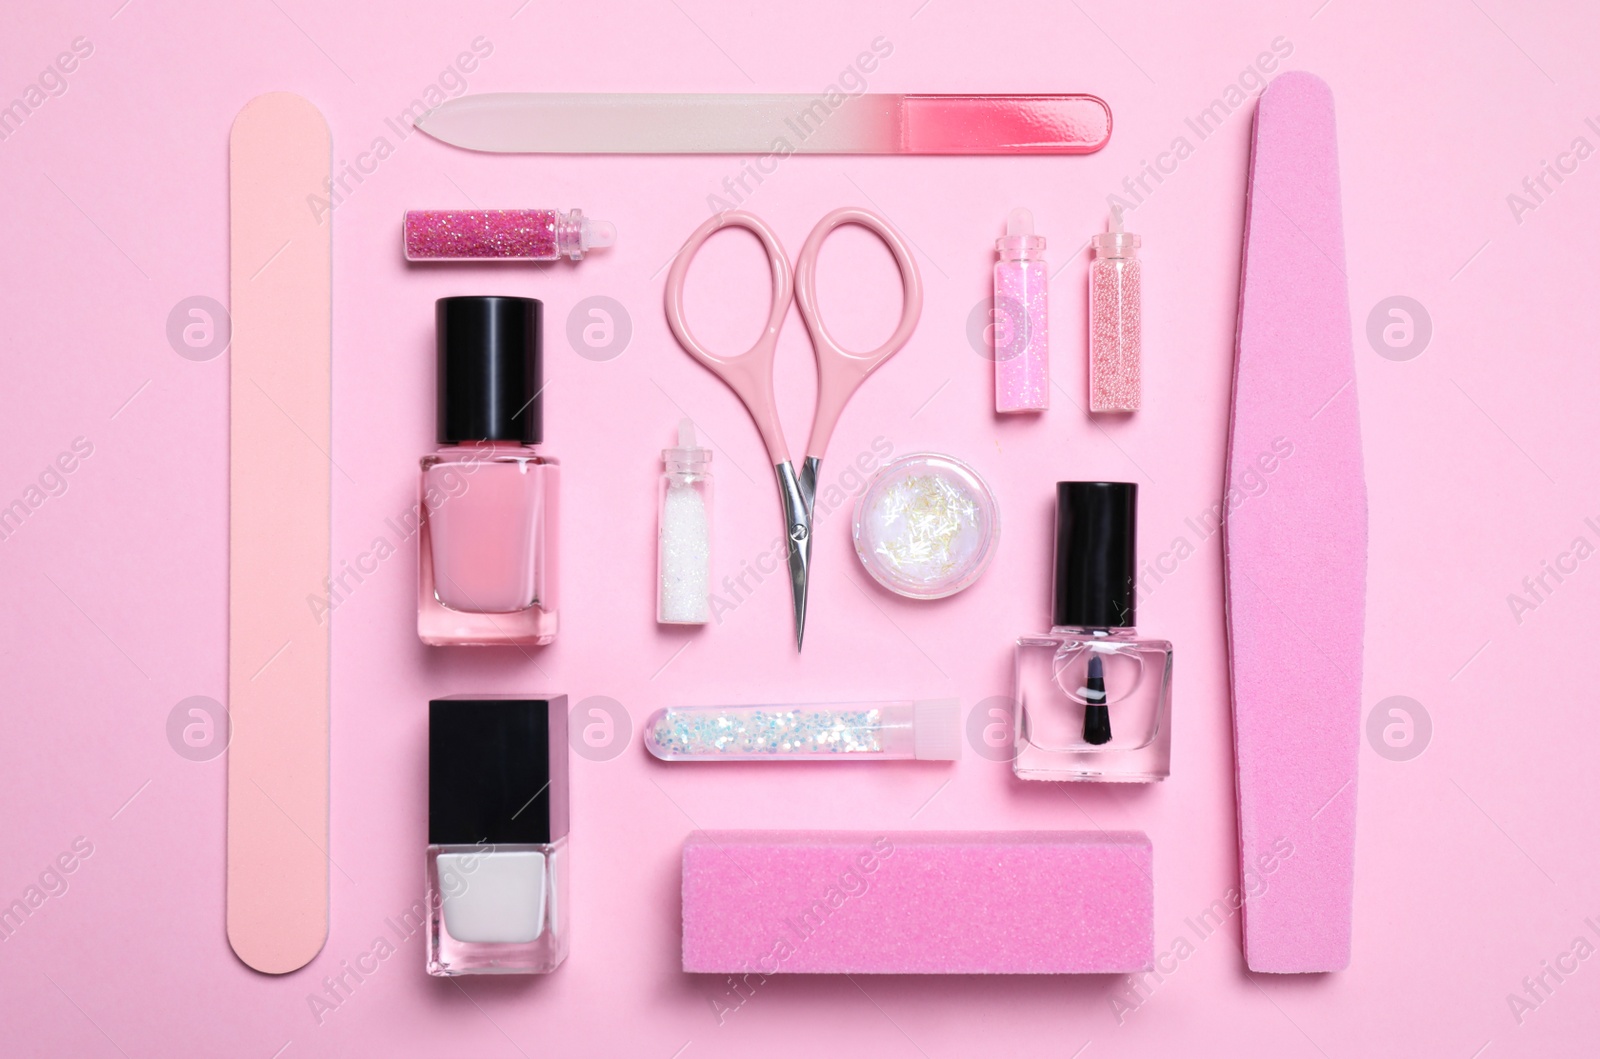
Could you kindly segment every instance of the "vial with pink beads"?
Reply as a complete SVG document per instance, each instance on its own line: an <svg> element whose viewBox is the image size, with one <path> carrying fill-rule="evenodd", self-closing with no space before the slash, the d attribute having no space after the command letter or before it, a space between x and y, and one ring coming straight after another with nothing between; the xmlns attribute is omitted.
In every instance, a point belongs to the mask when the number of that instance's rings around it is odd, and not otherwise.
<svg viewBox="0 0 1600 1059"><path fill-rule="evenodd" d="M1141 244L1140 236L1124 231L1121 206L1113 206L1109 231L1095 235L1091 241L1093 256L1089 271L1089 408L1091 412L1133 412L1141 407L1141 265L1136 254Z"/></svg>

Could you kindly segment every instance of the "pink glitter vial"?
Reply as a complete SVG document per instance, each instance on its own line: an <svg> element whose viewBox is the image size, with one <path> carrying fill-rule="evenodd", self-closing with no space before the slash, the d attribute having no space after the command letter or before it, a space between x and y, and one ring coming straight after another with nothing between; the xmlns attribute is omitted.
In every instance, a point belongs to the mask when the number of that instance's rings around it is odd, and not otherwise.
<svg viewBox="0 0 1600 1059"><path fill-rule="evenodd" d="M578 208L564 213L553 209L509 209L505 210L410 210L404 214L404 248L407 261L440 261L503 260L550 261L565 256L576 262L590 250L612 246L617 234L611 223L585 217Z"/></svg>
<svg viewBox="0 0 1600 1059"><path fill-rule="evenodd" d="M996 412L1003 413L1042 411L1049 407L1048 274L1043 255L1046 239L1034 233L1031 211L1019 207L1008 215L1006 234L996 242L999 260L995 265L993 305Z"/></svg>
<svg viewBox="0 0 1600 1059"><path fill-rule="evenodd" d="M1121 207L1113 207L1110 230L1092 237L1093 258L1089 270L1089 408L1091 412L1132 412L1141 406L1141 266L1137 256L1141 237L1123 230Z"/></svg>

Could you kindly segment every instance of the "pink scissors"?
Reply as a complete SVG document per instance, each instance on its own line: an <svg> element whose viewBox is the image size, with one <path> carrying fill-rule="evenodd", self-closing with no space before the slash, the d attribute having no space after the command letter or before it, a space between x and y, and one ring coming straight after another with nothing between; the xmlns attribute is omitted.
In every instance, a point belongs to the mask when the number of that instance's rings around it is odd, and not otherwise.
<svg viewBox="0 0 1600 1059"><path fill-rule="evenodd" d="M725 211L712 217L691 234L674 261L667 277L665 298L669 327L688 353L715 374L742 400L759 430L775 468L784 518L798 651L803 643L814 502L821 459L844 407L866 377L907 343L921 314L922 291L919 273L902 236L884 219L862 208L841 208L826 215L810 233L793 267L769 225L747 211ZM711 235L727 227L742 227L755 234L765 248L772 275L772 308L762 334L744 354L727 357L707 350L691 333L684 315L683 284L694 255ZM830 336L818 312L816 289L816 262L823 242L837 227L852 223L873 232L886 244L897 264L903 285L903 308L897 328L880 347L864 354L845 350ZM773 380L773 368L778 339L793 296L813 345L818 367L817 404L803 467L797 475L778 416Z"/></svg>

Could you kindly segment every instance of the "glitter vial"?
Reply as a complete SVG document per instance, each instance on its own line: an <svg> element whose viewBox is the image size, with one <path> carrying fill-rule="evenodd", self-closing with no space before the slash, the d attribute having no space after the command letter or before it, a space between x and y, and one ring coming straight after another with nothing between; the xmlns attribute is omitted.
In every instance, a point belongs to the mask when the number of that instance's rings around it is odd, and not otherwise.
<svg viewBox="0 0 1600 1059"><path fill-rule="evenodd" d="M433 976L548 973L568 955L568 708L565 694L524 697L466 696L432 700L429 713L429 782L426 878L430 912L425 968Z"/></svg>
<svg viewBox="0 0 1600 1059"><path fill-rule="evenodd" d="M710 618L711 521L713 486L708 464L713 456L709 449L697 447L693 422L686 418L679 423L678 445L662 451L664 469L658 493L658 622L666 624L706 624Z"/></svg>
<svg viewBox="0 0 1600 1059"><path fill-rule="evenodd" d="M512 297L451 297L436 303L438 381L437 450L421 460L418 607L418 637L430 645L543 645L557 634L556 549L559 497L559 464L542 449L542 305L538 300Z"/></svg>
<svg viewBox="0 0 1600 1059"><path fill-rule="evenodd" d="M1095 235L1091 241L1093 255L1089 270L1089 411L1094 412L1130 412L1139 409L1141 401L1141 265L1137 255L1141 237L1124 231L1121 206L1113 206L1109 231Z"/></svg>
<svg viewBox="0 0 1600 1059"><path fill-rule="evenodd" d="M1014 772L1021 779L1144 782L1165 779L1170 771L1170 708L1172 648L1169 642L1139 638L1134 628L1136 593L1136 484L1108 482L1062 482L1057 484L1053 619L1050 632L1019 638L1016 649Z"/></svg>
<svg viewBox="0 0 1600 1059"><path fill-rule="evenodd" d="M554 261L563 256L579 262L590 250L614 246L617 231L612 223L585 217L578 208L565 212L553 209L462 210L406 210L403 221L405 258L409 261L424 262L500 260L533 261Z"/></svg>
<svg viewBox="0 0 1600 1059"><path fill-rule="evenodd" d="M1024 208L1014 209L1008 217L1005 235L996 244L999 259L994 268L993 308L996 412L1011 413L1047 410L1049 403L1048 272L1043 256L1045 238L1035 234L1032 213Z"/></svg>
<svg viewBox="0 0 1600 1059"><path fill-rule="evenodd" d="M845 760L959 760L960 752L961 713L959 700L943 699L839 704L810 704L710 707L668 707L653 714L644 725L644 745L657 758L670 761Z"/></svg>

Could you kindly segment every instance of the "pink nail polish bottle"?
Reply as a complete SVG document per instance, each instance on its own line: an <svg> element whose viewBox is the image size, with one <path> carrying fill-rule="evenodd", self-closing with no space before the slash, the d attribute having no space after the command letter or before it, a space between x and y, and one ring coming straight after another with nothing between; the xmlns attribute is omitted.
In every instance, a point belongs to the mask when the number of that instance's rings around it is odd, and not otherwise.
<svg viewBox="0 0 1600 1059"><path fill-rule="evenodd" d="M1006 234L996 242L999 260L995 265L993 303L996 411L1002 414L1046 410L1049 405L1048 270L1043 259L1045 239L1034 232L1032 213L1024 208L1013 209L1008 218Z"/></svg>
<svg viewBox="0 0 1600 1059"><path fill-rule="evenodd" d="M438 385L437 451L422 459L419 550L418 633L430 645L542 645L551 641L557 632L556 574L559 474L557 462L542 451L542 303L519 297L451 297L436 302Z"/></svg>
<svg viewBox="0 0 1600 1059"><path fill-rule="evenodd" d="M1129 412L1138 410L1141 402L1141 265L1137 255L1141 237L1124 231L1121 207L1113 207L1110 230L1092 237L1093 258L1089 270L1089 411L1094 412Z"/></svg>

